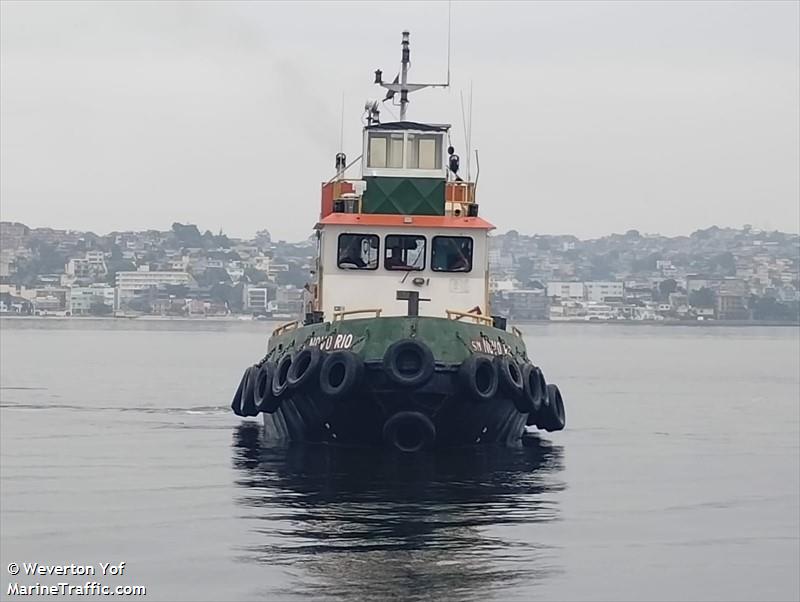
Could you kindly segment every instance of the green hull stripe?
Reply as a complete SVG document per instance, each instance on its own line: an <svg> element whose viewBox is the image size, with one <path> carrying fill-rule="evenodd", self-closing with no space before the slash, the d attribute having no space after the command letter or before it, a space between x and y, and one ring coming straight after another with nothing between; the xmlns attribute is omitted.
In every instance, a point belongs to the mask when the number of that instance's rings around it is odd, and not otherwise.
<svg viewBox="0 0 800 602"><path fill-rule="evenodd" d="M365 360L382 360L385 351L393 342L405 338L416 338L424 342L430 347L436 361L448 363L460 363L474 353L493 355L509 354L521 360L528 359L524 341L518 336L489 326L432 317L385 317L380 318L356 319L310 325L291 330L269 340L268 348L273 358L281 356L288 352L294 352L307 345L316 345L327 351L342 349L352 350Z"/></svg>

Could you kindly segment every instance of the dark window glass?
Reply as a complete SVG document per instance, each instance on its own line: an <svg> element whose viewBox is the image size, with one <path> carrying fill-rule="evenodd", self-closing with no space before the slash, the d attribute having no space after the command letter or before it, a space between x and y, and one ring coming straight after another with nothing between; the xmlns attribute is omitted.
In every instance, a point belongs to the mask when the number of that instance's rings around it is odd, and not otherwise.
<svg viewBox="0 0 800 602"><path fill-rule="evenodd" d="M432 239L432 268L434 271L449 272L470 272L472 268L473 254L473 239L469 237L461 237L437 236Z"/></svg>
<svg viewBox="0 0 800 602"><path fill-rule="evenodd" d="M379 238L377 235L367 234L352 234L346 233L339 235L338 242L338 255L337 264L339 268L346 269L361 269L374 270L378 268Z"/></svg>
<svg viewBox="0 0 800 602"><path fill-rule="evenodd" d="M404 235L388 235L385 239L385 251L384 266L388 270L420 271L425 268L426 239L422 236Z"/></svg>

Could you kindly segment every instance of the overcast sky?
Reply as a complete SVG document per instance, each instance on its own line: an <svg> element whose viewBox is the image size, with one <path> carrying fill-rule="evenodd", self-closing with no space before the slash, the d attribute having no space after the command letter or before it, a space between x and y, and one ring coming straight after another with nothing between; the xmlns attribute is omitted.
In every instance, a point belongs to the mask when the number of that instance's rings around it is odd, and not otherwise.
<svg viewBox="0 0 800 602"><path fill-rule="evenodd" d="M371 82L376 67L392 78L399 65L401 29L412 31L412 81L438 81L446 77L448 3L322 2L318 3L12 2L0 3L0 217L30 225L93 230L168 229L173 221L198 223L199 227L245 237L264 227L285 240L307 237L319 213L319 183L331 177L339 144L342 93L345 97L344 149L351 160L359 155L363 100L382 94ZM472 146L480 153L479 200L482 214L504 231L513 227L524 233L573 233L585 238L635 228L647 233L684 234L714 224L798 231L800 213L800 2L550 2L452 2L452 88L413 93L409 119L452 123L457 152L466 157L460 96L474 86Z"/></svg>

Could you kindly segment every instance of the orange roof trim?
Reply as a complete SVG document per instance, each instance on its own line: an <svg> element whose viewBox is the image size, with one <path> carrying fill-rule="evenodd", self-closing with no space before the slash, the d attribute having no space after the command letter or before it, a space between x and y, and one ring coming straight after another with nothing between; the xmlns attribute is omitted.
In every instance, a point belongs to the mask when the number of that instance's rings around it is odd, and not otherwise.
<svg viewBox="0 0 800 602"><path fill-rule="evenodd" d="M491 230L495 228L492 224L479 217L434 216L426 215L376 214L331 213L317 223L316 228L327 225L405 227L440 228L475 229Z"/></svg>

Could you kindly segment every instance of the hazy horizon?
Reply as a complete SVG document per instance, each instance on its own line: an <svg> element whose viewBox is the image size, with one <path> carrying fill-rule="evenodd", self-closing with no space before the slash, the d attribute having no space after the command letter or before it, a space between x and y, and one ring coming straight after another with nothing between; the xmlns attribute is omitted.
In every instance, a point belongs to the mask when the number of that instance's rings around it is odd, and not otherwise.
<svg viewBox="0 0 800 602"><path fill-rule="evenodd" d="M318 216L320 182L331 177L340 137L342 92L345 96L344 149L350 161L360 154L361 109L365 98L380 98L382 90L372 84L372 71L380 67L390 79L398 68L401 29L411 30L412 81L442 81L446 74L447 3L341 3L2 3L0 44L0 218L29 225L90 231L168 229L175 220L243 239L266 227L275 239L296 240L307 238ZM474 88L472 148L481 150L478 194L482 215L504 232L512 228L526 234L573 234L584 240L630 230L675 237L713 226L800 232L800 4L793 2L597 3L452 3L452 88L423 91L411 95L409 119L452 123L453 143L466 160L460 94ZM398 108L384 105L383 120L392 120Z"/></svg>

